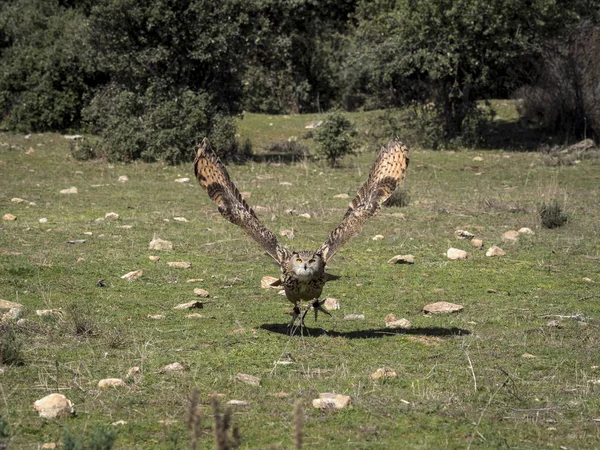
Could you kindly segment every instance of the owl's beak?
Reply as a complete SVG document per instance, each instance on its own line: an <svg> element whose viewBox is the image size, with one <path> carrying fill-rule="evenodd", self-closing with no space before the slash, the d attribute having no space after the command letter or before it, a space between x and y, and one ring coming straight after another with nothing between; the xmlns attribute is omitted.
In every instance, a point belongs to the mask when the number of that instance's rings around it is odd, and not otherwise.
<svg viewBox="0 0 600 450"><path fill-rule="evenodd" d="M307 267L307 264L304 264L304 268L306 271Z"/></svg>

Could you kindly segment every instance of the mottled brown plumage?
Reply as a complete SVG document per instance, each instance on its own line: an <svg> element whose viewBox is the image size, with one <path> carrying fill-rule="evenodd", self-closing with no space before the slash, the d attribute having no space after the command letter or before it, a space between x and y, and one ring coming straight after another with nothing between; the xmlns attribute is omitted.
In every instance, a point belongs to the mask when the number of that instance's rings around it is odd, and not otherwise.
<svg viewBox="0 0 600 450"><path fill-rule="evenodd" d="M354 235L360 232L365 221L379 212L382 204L395 190L399 181L404 178L408 163L408 150L401 142L393 140L381 149L367 180L360 188L355 199L351 203L340 225L333 230L317 252L306 251L292 251L280 245L274 234L261 223L252 209L245 201L231 180L227 171L210 147L206 138L197 149L194 164L196 178L201 186L206 189L209 196L217 205L219 212L229 221L239 226L251 237L265 249L267 253L277 261L281 269L281 279L273 284L284 287L287 299L294 304L291 326L300 314L301 300L310 301L315 311L315 319L319 310L329 315L318 300L326 282L340 278L325 271L326 264L336 251Z"/></svg>

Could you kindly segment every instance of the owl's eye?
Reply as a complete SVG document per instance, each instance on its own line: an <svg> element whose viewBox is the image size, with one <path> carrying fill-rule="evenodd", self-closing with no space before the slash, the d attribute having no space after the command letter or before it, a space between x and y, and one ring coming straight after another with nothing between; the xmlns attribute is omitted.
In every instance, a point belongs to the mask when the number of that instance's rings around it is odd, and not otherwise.
<svg viewBox="0 0 600 450"><path fill-rule="evenodd" d="M297 260L296 258L296 262L298 263L302 263L302 260L298 258Z"/></svg>
<svg viewBox="0 0 600 450"><path fill-rule="evenodd" d="M309 262L309 264L312 264L316 261L314 259L310 259Z"/></svg>

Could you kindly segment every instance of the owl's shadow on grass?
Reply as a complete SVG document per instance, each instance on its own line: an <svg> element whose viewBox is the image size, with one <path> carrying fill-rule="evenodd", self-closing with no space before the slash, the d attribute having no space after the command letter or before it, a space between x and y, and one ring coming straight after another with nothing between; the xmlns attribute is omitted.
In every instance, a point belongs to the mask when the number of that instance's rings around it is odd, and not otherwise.
<svg viewBox="0 0 600 450"><path fill-rule="evenodd" d="M388 328L366 329L350 331L342 331L326 330L322 328L317 328L305 327L302 333L299 328L295 330L294 336L313 337L317 337L326 335L333 337L342 337L348 339L362 339L381 338L386 336L401 335L413 335L442 337L449 336L463 336L470 335L472 331L456 327L445 328L443 327L425 327L406 329L392 329ZM275 324L264 324L259 327L270 332L287 335L289 335L289 329L286 324L279 323Z"/></svg>

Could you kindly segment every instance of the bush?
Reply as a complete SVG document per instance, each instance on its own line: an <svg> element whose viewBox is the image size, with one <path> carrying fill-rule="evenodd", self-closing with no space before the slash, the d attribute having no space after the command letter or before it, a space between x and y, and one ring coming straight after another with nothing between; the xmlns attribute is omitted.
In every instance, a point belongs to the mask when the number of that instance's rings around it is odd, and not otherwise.
<svg viewBox="0 0 600 450"><path fill-rule="evenodd" d="M24 360L22 350L22 344L18 337L16 332L12 326L8 325L0 325L0 365L4 364L7 365L20 366L24 364Z"/></svg>
<svg viewBox="0 0 600 450"><path fill-rule="evenodd" d="M90 434L87 440L83 437L74 435L69 429L65 429L63 436L63 441L62 450L110 450L113 448L117 433L115 430L102 427L95 427Z"/></svg>
<svg viewBox="0 0 600 450"><path fill-rule="evenodd" d="M341 113L335 112L330 115L317 130L315 134L315 140L320 144L319 153L325 157L333 168L339 159L348 154L353 154L356 147L355 137L357 133L355 125Z"/></svg>
<svg viewBox="0 0 600 450"><path fill-rule="evenodd" d="M399 208L408 206L410 202L410 196L408 192L404 187L400 186L395 190L392 194L383 204L383 206L388 207L399 207Z"/></svg>
<svg viewBox="0 0 600 450"><path fill-rule="evenodd" d="M567 223L568 221L568 216L564 214L556 199L555 199L549 204L544 203L539 207L539 212L542 223L544 227L551 229L559 227Z"/></svg>

